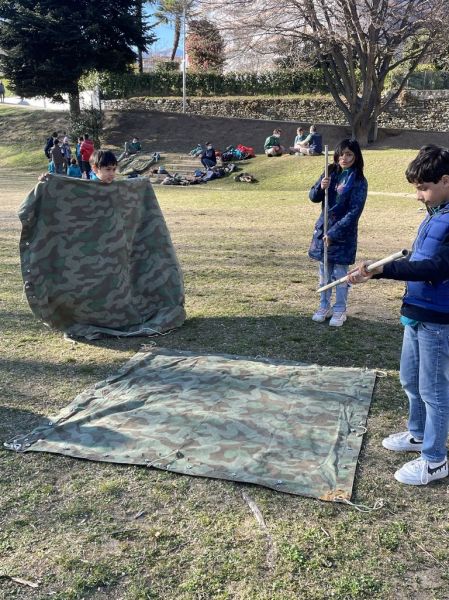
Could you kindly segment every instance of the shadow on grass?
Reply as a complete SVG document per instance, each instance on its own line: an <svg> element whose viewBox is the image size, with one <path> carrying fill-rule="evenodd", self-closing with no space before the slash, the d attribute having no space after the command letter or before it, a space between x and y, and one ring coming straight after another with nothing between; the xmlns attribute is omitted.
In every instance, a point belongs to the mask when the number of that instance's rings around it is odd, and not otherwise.
<svg viewBox="0 0 449 600"><path fill-rule="evenodd" d="M1 442L7 441L16 434L19 427L21 431L30 431L38 427L43 425L48 421L48 417L28 410L4 406L0 406L0 428Z"/></svg>
<svg viewBox="0 0 449 600"><path fill-rule="evenodd" d="M318 324L311 321L310 316L288 316L270 315L262 317L196 317L187 320L183 327L166 335L150 338L104 339L92 342L80 341L80 342L104 348L137 351L146 345L149 351L151 346L211 353L223 353L291 360L328 366L355 367L388 370L398 370L403 328L398 324L390 324L363 320L350 317L342 328L329 327L328 323Z"/></svg>

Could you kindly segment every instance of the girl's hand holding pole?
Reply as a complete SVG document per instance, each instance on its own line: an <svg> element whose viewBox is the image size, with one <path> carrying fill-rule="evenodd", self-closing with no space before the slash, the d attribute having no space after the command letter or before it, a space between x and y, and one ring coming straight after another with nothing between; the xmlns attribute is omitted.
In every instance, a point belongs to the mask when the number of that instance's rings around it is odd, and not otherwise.
<svg viewBox="0 0 449 600"><path fill-rule="evenodd" d="M328 188L330 183L330 178L328 177L323 177L322 181L321 179L321 184L320 184L322 189L324 190Z"/></svg>

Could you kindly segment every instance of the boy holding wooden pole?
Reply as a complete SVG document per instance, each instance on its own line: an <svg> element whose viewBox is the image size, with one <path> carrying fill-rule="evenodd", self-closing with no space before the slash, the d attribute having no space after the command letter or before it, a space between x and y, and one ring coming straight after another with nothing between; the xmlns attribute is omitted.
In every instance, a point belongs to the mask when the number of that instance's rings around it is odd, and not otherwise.
<svg viewBox="0 0 449 600"><path fill-rule="evenodd" d="M401 310L401 322L405 326L400 366L400 382L409 400L408 430L390 435L381 442L385 448L397 452L420 451L420 457L405 464L395 474L395 478L402 483L412 485L424 485L448 475L447 451L446 445L449 427L449 150L435 145L429 145L422 148L406 170L406 178L416 187L417 199L427 208L427 215L420 226L410 255L405 259L367 270L369 262L362 263L349 274L349 282L362 283L373 277L406 281L406 289Z"/></svg>

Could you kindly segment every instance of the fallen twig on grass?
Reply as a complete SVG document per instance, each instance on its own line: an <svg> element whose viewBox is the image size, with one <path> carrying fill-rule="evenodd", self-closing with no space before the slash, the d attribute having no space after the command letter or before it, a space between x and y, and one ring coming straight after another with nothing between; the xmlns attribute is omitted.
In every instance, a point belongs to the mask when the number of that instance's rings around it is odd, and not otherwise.
<svg viewBox="0 0 449 600"><path fill-rule="evenodd" d="M267 555L266 560L268 568L272 569L274 566L277 554L277 550L276 545L271 535L260 510L254 500L247 495L243 490L242 492L242 497L247 503L261 528L264 532L266 536L268 547Z"/></svg>
<svg viewBox="0 0 449 600"><path fill-rule="evenodd" d="M8 579L14 582L33 588L38 588L40 584L18 577L16 577L4 574L0 574L0 578Z"/></svg>

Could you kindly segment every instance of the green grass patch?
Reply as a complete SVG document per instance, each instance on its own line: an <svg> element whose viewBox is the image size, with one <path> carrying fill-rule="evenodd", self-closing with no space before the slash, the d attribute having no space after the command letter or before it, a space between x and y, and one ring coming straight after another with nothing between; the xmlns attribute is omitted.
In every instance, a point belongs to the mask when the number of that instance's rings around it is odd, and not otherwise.
<svg viewBox="0 0 449 600"><path fill-rule="evenodd" d="M443 481L422 489L406 488L394 482L393 473L406 459L381 448L382 437L405 426L408 405L399 383L398 370L402 331L398 321L403 285L396 282L373 282L350 290L348 320L339 331L310 321L317 304L317 266L306 254L319 208L308 201L307 190L323 169L322 157L267 159L260 155L244 167L259 178L258 185L238 184L230 178L191 188L156 188L184 274L188 319L181 329L156 341L165 348L279 358L324 365L368 367L380 370L355 480L353 502L372 506L377 498L384 498L385 509L370 513L357 512L351 507L291 496L255 486L185 476L139 467L90 462L42 453L15 454L0 447L0 574L39 583L36 590L0 576L0 599L43 600L119 599L208 600L407 600L413 597L435 600L449 597L447 534L447 482ZM29 189L29 182L10 167L0 172L4 184L0 204L0 311L1 335L0 380L0 439L4 441L34 428L71 401L75 395L117 369L141 347L143 339L103 340L88 344L67 344L60 333L48 330L34 318L23 299L17 247L20 233L14 211ZM410 245L422 216L402 173L413 151L368 150L364 153L371 194L360 222L358 258L376 258ZM245 490L262 512L267 528L261 527L241 494ZM0 154L2 161L14 155Z"/></svg>

